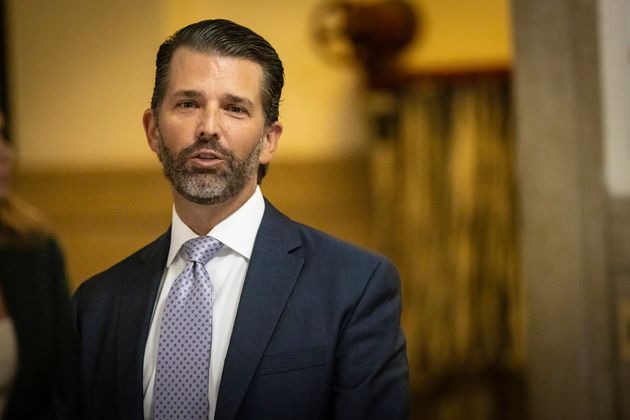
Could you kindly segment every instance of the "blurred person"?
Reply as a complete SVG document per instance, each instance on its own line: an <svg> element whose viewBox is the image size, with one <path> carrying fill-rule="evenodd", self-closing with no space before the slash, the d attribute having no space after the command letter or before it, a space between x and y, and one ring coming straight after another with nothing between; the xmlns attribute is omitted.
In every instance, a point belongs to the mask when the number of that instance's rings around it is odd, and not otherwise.
<svg viewBox="0 0 630 420"><path fill-rule="evenodd" d="M174 202L171 227L153 243L82 284L72 299L73 337L57 413L59 418L164 419L406 419L408 396L408 370L403 332L400 327L401 300L398 273L388 260L289 219L264 198L258 186L276 150L283 129L277 117L284 76L283 66L271 44L249 29L227 20L207 20L185 27L166 40L158 49L153 99L142 117L149 147L157 155L170 182Z"/></svg>
<svg viewBox="0 0 630 420"><path fill-rule="evenodd" d="M51 413L54 379L66 328L69 298L62 254L56 242L38 212L12 194L10 184L13 173L14 151L6 133L4 114L0 114L0 130L2 134L0 141L0 420L49 418Z"/></svg>

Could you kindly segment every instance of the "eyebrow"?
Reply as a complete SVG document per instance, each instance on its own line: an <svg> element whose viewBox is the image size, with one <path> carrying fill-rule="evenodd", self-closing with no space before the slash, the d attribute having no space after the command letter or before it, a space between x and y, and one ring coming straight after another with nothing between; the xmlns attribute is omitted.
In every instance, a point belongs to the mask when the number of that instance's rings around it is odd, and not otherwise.
<svg viewBox="0 0 630 420"><path fill-rule="evenodd" d="M202 92L198 90L191 89L189 90L182 90L175 92L174 96L179 97L191 98L195 98L203 96Z"/></svg>
<svg viewBox="0 0 630 420"><path fill-rule="evenodd" d="M225 94L223 98L228 101L235 104L242 105L243 105L249 108L253 108L254 107L254 103L249 99L248 98L235 95L231 94Z"/></svg>

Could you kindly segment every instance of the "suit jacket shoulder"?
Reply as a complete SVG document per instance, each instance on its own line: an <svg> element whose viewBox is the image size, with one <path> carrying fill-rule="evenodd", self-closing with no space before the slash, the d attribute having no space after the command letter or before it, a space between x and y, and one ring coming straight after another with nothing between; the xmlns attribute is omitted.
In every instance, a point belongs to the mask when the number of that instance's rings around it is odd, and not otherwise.
<svg viewBox="0 0 630 420"><path fill-rule="evenodd" d="M330 235L315 228L291 220L267 203L266 223L262 226L258 236L261 241L270 237L285 242L286 248L292 256L301 259L303 263L300 281L306 278L312 281L322 282L316 286L320 291L331 289L336 295L343 296L349 299L357 298L374 276L375 272L389 273L385 277L393 282L388 287L399 288L398 279L398 273L394 265L385 257L376 253ZM305 276L309 273L313 276Z"/></svg>
<svg viewBox="0 0 630 420"><path fill-rule="evenodd" d="M297 254L336 259L344 259L347 264L369 264L382 263L391 264L387 258L379 254L333 236L320 230L292 220L278 210L268 202L266 202L266 211L259 235L272 234L277 235L281 232L280 239L286 241L289 247L302 248Z"/></svg>

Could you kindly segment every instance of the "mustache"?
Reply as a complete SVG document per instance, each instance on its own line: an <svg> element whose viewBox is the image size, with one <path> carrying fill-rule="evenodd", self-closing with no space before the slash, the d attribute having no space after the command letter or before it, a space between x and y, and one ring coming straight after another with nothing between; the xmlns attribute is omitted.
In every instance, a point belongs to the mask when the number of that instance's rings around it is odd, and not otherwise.
<svg viewBox="0 0 630 420"><path fill-rule="evenodd" d="M209 138L197 138L193 144L181 150L178 154L178 158L183 159L194 154L203 149L212 151L225 158L225 159L232 160L236 158L232 151L220 144L219 140L215 137L211 137Z"/></svg>

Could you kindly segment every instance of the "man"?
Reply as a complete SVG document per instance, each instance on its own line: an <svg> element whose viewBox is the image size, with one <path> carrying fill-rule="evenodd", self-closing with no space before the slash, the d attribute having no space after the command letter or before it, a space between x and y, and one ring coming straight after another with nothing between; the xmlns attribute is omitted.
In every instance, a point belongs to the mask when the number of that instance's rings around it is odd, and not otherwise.
<svg viewBox="0 0 630 420"><path fill-rule="evenodd" d="M400 292L397 272L387 260L289 220L263 198L258 186L276 150L283 129L277 117L283 80L283 66L271 44L250 30L227 20L208 20L183 28L162 44L157 54L155 87L150 109L144 112L143 122L149 146L158 156L171 185L174 203L171 227L163 236L128 258L84 283L73 297L74 341L68 355L68 374L59 393L58 416L64 418L148 419L153 418L275 419L403 419L408 414L408 373L404 338L400 328Z"/></svg>

